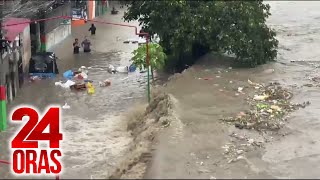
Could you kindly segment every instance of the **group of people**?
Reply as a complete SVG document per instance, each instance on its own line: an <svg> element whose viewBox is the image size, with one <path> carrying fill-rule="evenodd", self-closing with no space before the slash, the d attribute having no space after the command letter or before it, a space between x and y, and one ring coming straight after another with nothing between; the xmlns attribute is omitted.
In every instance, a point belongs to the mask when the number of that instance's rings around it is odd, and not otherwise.
<svg viewBox="0 0 320 180"><path fill-rule="evenodd" d="M87 53L91 52L91 44L90 39L89 41L85 35L85 39L81 42L81 47L82 47L84 52ZM73 49L74 54L79 54L80 50L80 44L78 38L76 38L73 44L74 51ZM89 29L90 32L91 30L91 35L95 35L96 31L96 28L94 24L93 23Z"/></svg>

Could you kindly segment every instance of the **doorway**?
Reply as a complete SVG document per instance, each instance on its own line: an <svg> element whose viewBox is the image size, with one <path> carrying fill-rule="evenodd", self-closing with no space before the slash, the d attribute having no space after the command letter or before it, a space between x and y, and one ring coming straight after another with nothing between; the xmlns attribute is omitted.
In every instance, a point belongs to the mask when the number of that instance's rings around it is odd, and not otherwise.
<svg viewBox="0 0 320 180"><path fill-rule="evenodd" d="M18 70L19 84L19 88L21 88L24 82L24 76L23 67L22 58L20 55L18 63Z"/></svg>
<svg viewBox="0 0 320 180"><path fill-rule="evenodd" d="M6 75L6 92L7 98L6 96L7 102L7 103L11 102L13 100L12 91L12 85L11 80L9 75Z"/></svg>

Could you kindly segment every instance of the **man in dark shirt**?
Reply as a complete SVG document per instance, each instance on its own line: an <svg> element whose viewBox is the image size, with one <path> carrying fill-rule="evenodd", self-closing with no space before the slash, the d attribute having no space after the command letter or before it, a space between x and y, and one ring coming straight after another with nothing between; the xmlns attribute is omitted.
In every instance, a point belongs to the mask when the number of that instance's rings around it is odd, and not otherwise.
<svg viewBox="0 0 320 180"><path fill-rule="evenodd" d="M144 33L144 29L143 28L138 32L140 33L139 36L141 38L143 38L145 35L140 34L143 33Z"/></svg>
<svg viewBox="0 0 320 180"><path fill-rule="evenodd" d="M78 39L76 38L74 43L73 44L74 52L73 50L74 54L79 54L79 50L80 48Z"/></svg>
<svg viewBox="0 0 320 180"><path fill-rule="evenodd" d="M90 49L91 43L85 36L85 39L81 44L83 48L84 52L91 52L91 47Z"/></svg>
<svg viewBox="0 0 320 180"><path fill-rule="evenodd" d="M91 30L91 35L95 35L96 29L95 25L93 23L89 29L90 32Z"/></svg>

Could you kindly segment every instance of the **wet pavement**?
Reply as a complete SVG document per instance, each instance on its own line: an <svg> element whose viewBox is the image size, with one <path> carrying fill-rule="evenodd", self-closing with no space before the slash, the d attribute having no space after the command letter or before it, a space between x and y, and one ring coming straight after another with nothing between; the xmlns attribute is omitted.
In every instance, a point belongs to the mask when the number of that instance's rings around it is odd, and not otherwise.
<svg viewBox="0 0 320 180"><path fill-rule="evenodd" d="M84 26L73 28L72 35L61 43L56 46L53 50L59 58L58 63L60 74L56 79L48 80L43 80L31 83L27 82L21 90L18 96L10 106L9 111L16 105L25 104L30 104L42 110L48 105L53 104L64 105L66 101L72 108L63 111L62 127L64 135L64 140L62 144L63 154L64 172L61 178L106 178L109 172L122 154L130 140L130 136L126 131L126 127L119 115L137 102L146 100L145 75L138 72L127 74L118 74L112 75L107 72L107 68L109 64L116 66L123 66L130 65L131 52L137 48L138 44L124 44L123 41L129 38L136 38L134 28L120 27L100 24L96 24L97 31L95 36L91 36L88 31L90 23ZM89 79L94 81L95 90L95 94L89 95L85 92L72 92L68 89L64 89L55 85L56 80L63 80L62 73L69 69L76 70L82 66L90 67L88 75ZM74 56L72 45L74 38L78 38L81 42L86 34L93 44L91 53L87 54L81 53ZM1 147L0 155L0 159L8 159L8 138L17 127L10 124L7 133L0 133L0 140ZM123 14L121 8L118 15L110 15L109 11L106 16L97 18L97 19L112 22L124 23L121 18ZM7 166L0 165L0 178L9 178ZM111 80L111 87L99 87L98 82L106 79ZM133 22L132 25L139 25Z"/></svg>

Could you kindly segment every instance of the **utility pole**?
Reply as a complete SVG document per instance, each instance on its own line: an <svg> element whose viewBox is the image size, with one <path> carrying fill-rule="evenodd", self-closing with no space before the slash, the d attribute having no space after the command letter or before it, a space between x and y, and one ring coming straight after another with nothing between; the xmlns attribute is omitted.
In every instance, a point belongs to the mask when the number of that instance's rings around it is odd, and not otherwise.
<svg viewBox="0 0 320 180"><path fill-rule="evenodd" d="M6 93L5 76L3 71L0 67L0 131L5 131L7 127L7 117L6 100ZM1 44L0 60L0 66L3 64L3 47L4 49L3 42L3 33L2 28L3 12L3 8L4 4L0 4L0 40Z"/></svg>

